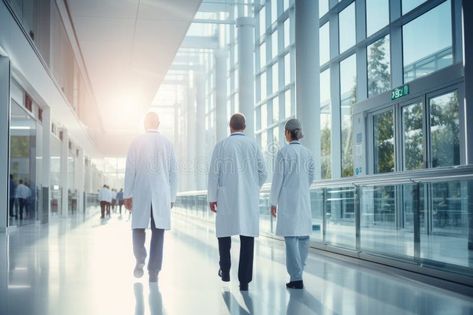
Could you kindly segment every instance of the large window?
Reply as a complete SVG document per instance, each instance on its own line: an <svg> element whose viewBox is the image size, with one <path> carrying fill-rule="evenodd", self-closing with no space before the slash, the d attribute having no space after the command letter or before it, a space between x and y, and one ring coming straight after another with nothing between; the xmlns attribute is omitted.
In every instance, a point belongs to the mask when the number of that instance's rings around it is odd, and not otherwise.
<svg viewBox="0 0 473 315"><path fill-rule="evenodd" d="M327 13L329 8L329 0L319 0L319 16L321 17Z"/></svg>
<svg viewBox="0 0 473 315"><path fill-rule="evenodd" d="M356 55L354 54L340 62L340 89L341 111L341 144L342 166L342 176L353 176L353 160L352 147L353 141L352 118L352 107L356 100Z"/></svg>
<svg viewBox="0 0 473 315"><path fill-rule="evenodd" d="M263 37L266 31L266 8L264 5L259 12L259 17L260 37Z"/></svg>
<svg viewBox="0 0 473 315"><path fill-rule="evenodd" d="M331 114L330 81L330 68L321 73L320 78L320 123L321 133L320 131L321 151L321 173L323 179L331 178Z"/></svg>
<svg viewBox="0 0 473 315"><path fill-rule="evenodd" d="M368 96L370 97L374 95L380 94L390 89L391 87L390 49L389 34L368 46L367 51L367 57L368 67L367 71L368 75Z"/></svg>
<svg viewBox="0 0 473 315"><path fill-rule="evenodd" d="M422 102L416 102L402 107L401 111L402 113L402 128L403 162L403 170L410 170L419 169L424 167L424 140L425 134L423 128L424 115L423 114L423 106Z"/></svg>
<svg viewBox="0 0 473 315"><path fill-rule="evenodd" d="M457 92L451 92L440 96L429 99L430 115L431 152L431 167L450 166L460 164L460 145L459 136L460 132L459 115L459 108Z"/></svg>
<svg viewBox="0 0 473 315"><path fill-rule="evenodd" d="M427 0L402 0L402 13L405 14L407 13L418 6L426 1Z"/></svg>
<svg viewBox="0 0 473 315"><path fill-rule="evenodd" d="M330 57L330 53L329 34L329 24L327 21L320 29L320 44L319 48L320 54L320 65L322 65L329 61Z"/></svg>
<svg viewBox="0 0 473 315"><path fill-rule="evenodd" d="M387 25L388 25L389 21L389 0L366 0L367 30L367 35L368 37Z"/></svg>
<svg viewBox="0 0 473 315"><path fill-rule="evenodd" d="M431 73L452 64L453 63L452 42L451 2L448 0L435 8L403 26L403 41L404 81L408 82Z"/></svg>
<svg viewBox="0 0 473 315"><path fill-rule="evenodd" d="M356 35L355 12L355 2L353 2L339 14L339 43L340 53L355 45L356 41Z"/></svg>
<svg viewBox="0 0 473 315"><path fill-rule="evenodd" d="M374 154L374 173L382 173L393 172L395 166L394 123L394 118L392 109L387 111L373 115L373 136L374 144L373 142Z"/></svg>

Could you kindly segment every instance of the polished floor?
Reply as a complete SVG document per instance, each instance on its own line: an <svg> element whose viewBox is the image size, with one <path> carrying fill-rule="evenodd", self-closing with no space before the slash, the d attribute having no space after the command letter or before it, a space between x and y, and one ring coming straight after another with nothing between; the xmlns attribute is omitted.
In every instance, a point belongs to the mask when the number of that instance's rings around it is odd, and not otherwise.
<svg viewBox="0 0 473 315"><path fill-rule="evenodd" d="M305 279L306 289L301 291L285 289L284 284L287 279L284 262L284 249L279 242L259 239L256 247L254 279L248 293L240 294L236 280L236 269L232 270L232 282L227 286L222 285L217 276L218 253L213 228L200 221L186 219L176 214L173 219L173 230L165 234L165 259L158 285L150 285L145 277L139 280L132 278L133 260L131 246L131 234L128 218L115 216L106 221L100 221L97 215L85 220L80 218L56 219L49 225L34 225L23 226L6 234L0 234L0 263L1 270L0 315L27 315L32 314L65 315L176 314L288 314L293 315L304 314L473 314L473 299L458 295L404 278L382 273L352 264L312 254L309 259ZM235 237L232 251L234 255L233 266L237 266L238 241Z"/></svg>

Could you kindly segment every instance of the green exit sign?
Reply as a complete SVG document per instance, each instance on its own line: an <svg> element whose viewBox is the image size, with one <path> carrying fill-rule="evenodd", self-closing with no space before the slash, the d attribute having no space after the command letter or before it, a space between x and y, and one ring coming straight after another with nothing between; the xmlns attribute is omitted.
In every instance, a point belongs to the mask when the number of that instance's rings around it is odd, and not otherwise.
<svg viewBox="0 0 473 315"><path fill-rule="evenodd" d="M409 84L408 86L407 84L400 87L393 89L391 93L391 99L394 100L398 99L409 94Z"/></svg>

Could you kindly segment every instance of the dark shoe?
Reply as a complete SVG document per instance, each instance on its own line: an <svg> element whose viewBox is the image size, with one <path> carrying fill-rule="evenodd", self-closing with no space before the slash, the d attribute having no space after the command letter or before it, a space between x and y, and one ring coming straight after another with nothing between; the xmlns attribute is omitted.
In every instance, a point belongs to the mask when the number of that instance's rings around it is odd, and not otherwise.
<svg viewBox="0 0 473 315"><path fill-rule="evenodd" d="M286 287L290 289L302 289L304 288L303 283L303 281L301 280L297 281L292 281L288 283L286 283Z"/></svg>
<svg viewBox="0 0 473 315"><path fill-rule="evenodd" d="M133 274L134 274L134 277L139 278L141 278L142 277L144 273L143 269L145 265L144 263L137 263L135 266Z"/></svg>
<svg viewBox="0 0 473 315"><path fill-rule="evenodd" d="M218 274L221 279L225 282L229 282L230 280L230 276L229 272L224 273L221 269L219 269Z"/></svg>
<svg viewBox="0 0 473 315"><path fill-rule="evenodd" d="M248 283L240 283L240 291L248 291Z"/></svg>
<svg viewBox="0 0 473 315"><path fill-rule="evenodd" d="M152 272L154 273L149 273L149 282L152 283L156 283L158 280L158 273Z"/></svg>

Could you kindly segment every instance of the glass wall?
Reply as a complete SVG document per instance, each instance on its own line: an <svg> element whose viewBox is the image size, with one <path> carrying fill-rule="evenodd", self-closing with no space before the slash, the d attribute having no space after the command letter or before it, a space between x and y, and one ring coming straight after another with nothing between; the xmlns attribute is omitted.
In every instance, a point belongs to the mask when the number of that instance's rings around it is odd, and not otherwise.
<svg viewBox="0 0 473 315"><path fill-rule="evenodd" d="M391 87L390 51L390 41L389 34L368 46L367 51L368 54L367 59L368 65L367 69L368 85L368 96L371 97L384 92L388 91Z"/></svg>
<svg viewBox="0 0 473 315"><path fill-rule="evenodd" d="M339 15L339 50L341 54L356 43L355 5L355 1L353 3L343 10Z"/></svg>
<svg viewBox="0 0 473 315"><path fill-rule="evenodd" d="M36 122L33 116L20 106L16 101L12 100L11 105L10 136L10 199L9 203L10 209L10 220L9 225L20 225L34 222L38 216L38 209L37 198L39 194L39 189L37 185L37 179L36 175L38 149L36 145L37 133Z"/></svg>
<svg viewBox="0 0 473 315"><path fill-rule="evenodd" d="M373 146L374 152L374 173L385 173L394 171L395 163L395 153L394 130L394 115L392 110L386 110L388 111L373 115L373 137L374 141Z"/></svg>
<svg viewBox="0 0 473 315"><path fill-rule="evenodd" d="M271 180L271 171L277 149L284 144L283 132L285 120L295 114L294 101L295 94L294 89L294 40L293 29L294 13L292 1L255 1L255 11L258 23L256 37L255 65L257 86L256 93L257 102L255 111L256 123L256 138L264 153L269 170L268 182Z"/></svg>
<svg viewBox="0 0 473 315"><path fill-rule="evenodd" d="M448 0L438 6L430 11L403 26L402 32L403 36L403 52L404 74L404 81L408 82L426 75L452 64L453 63L452 36L451 2Z"/></svg>
<svg viewBox="0 0 473 315"><path fill-rule="evenodd" d="M438 269L447 272L471 276L473 268L473 230L469 223L473 215L473 204L471 200L473 193L473 179L457 179L444 171L433 180L427 178L421 179L415 183L408 181L395 184L384 182L372 184L354 181L353 185L340 184L336 187L324 187L318 184L311 189L312 219L312 244L348 250L358 258L361 252L367 257L373 254L377 261L381 258L388 258L394 264L405 262L412 266L416 265L427 272L432 269ZM182 213L203 218L213 223L215 217L209 210L205 201L200 199L206 195L196 196L186 194L177 197L176 211ZM277 219L270 218L268 200L269 188L263 188L260 198L261 230L263 234L274 234ZM458 174L467 170L457 170Z"/></svg>
<svg viewBox="0 0 473 315"><path fill-rule="evenodd" d="M50 202L51 214L55 215L61 213L62 201L62 190L60 170L61 158L61 140L53 134L51 134L50 143Z"/></svg>
<svg viewBox="0 0 473 315"><path fill-rule="evenodd" d="M389 24L389 0L367 0L366 3L367 36L370 36Z"/></svg>
<svg viewBox="0 0 473 315"><path fill-rule="evenodd" d="M321 73L320 78L320 105L321 103L320 116L321 132L320 136L321 146L321 165L322 175L321 175L323 179L332 177L331 176L331 121L332 117L331 113L330 90L330 68Z"/></svg>
<svg viewBox="0 0 473 315"><path fill-rule="evenodd" d="M458 165L460 164L460 143L459 136L460 132L459 115L459 109L458 96L456 91L430 98L429 100L430 122L431 148L431 166L434 167Z"/></svg>
<svg viewBox="0 0 473 315"><path fill-rule="evenodd" d="M341 130L341 144L342 176L353 176L353 154L352 150L353 142L352 117L352 108L356 101L357 72L356 71L356 55L352 55L341 62L340 63L340 88L341 110L341 122L340 126Z"/></svg>
<svg viewBox="0 0 473 315"><path fill-rule="evenodd" d="M411 103L401 108L402 116L402 126L403 166L403 170L413 170L423 168L425 167L425 145L425 135L423 125L424 120L423 103L419 101L417 102Z"/></svg>
<svg viewBox="0 0 473 315"><path fill-rule="evenodd" d="M361 145L356 148L354 139L360 144L366 141L369 147L374 144L374 134L369 134L366 125L364 135L355 135L353 129L353 110L368 103L371 113L386 107L391 100L389 93L394 87L425 77L452 65L462 63L460 42L461 34L455 34L461 27L457 6L453 2L459 0L447 0L438 2L394 0L368 0L360 2L354 1L319 1L320 17L320 34L321 123L320 127L321 147L321 169L322 179L354 176L354 153L365 157ZM363 175L379 172L406 171L430 167L460 164L459 154L461 147L457 121L461 120L459 107L454 106L456 94L430 99L412 100L410 104L398 104L392 100L392 120L394 127L389 130L394 139L388 139L386 134L376 134L385 145L394 141L402 145L383 152L372 150L373 156L366 157L367 165L357 165L357 169L366 169ZM391 159L385 169L375 169L367 162L374 163L373 159L380 158L384 153ZM329 116L340 117L340 125L329 126ZM403 8L401 13L391 9L398 5ZM402 140L397 138L398 125ZM329 165L338 169L327 171ZM446 138L450 143L442 146ZM334 128L341 128L335 133ZM447 135L447 128L451 134Z"/></svg>

